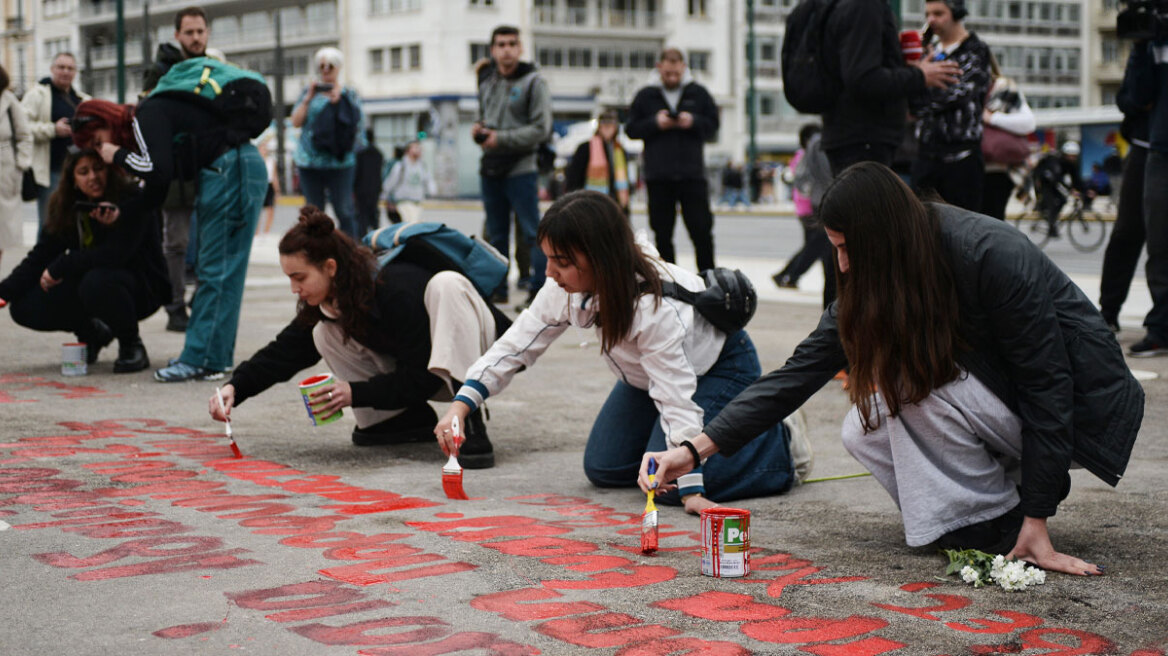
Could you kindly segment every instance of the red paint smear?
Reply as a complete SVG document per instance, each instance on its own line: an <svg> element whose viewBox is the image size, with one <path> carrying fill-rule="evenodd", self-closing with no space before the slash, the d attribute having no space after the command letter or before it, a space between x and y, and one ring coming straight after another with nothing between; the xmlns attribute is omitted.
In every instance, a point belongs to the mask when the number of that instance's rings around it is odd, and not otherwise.
<svg viewBox="0 0 1168 656"><path fill-rule="evenodd" d="M434 517L445 519L458 519L464 516L462 513L435 513Z"/></svg>
<svg viewBox="0 0 1168 656"><path fill-rule="evenodd" d="M903 585L900 589L909 592L914 592L939 586L939 583L929 582L918 582L916 583L911 583Z"/></svg>
<svg viewBox="0 0 1168 656"><path fill-rule="evenodd" d="M207 622L173 626L151 633L157 637L168 639L178 639L185 638L219 629L224 624L221 622Z"/></svg>
<svg viewBox="0 0 1168 656"><path fill-rule="evenodd" d="M162 456L169 455L162 452L150 452L148 453L133 453L122 456L125 458L141 458Z"/></svg>
<svg viewBox="0 0 1168 656"><path fill-rule="evenodd" d="M204 575L200 577L204 579L210 579L213 577L209 575Z"/></svg>
<svg viewBox="0 0 1168 656"><path fill-rule="evenodd" d="M128 499L120 502L119 501L119 505L130 506L140 506L145 504L144 500L134 499Z"/></svg>
<svg viewBox="0 0 1168 656"><path fill-rule="evenodd" d="M17 511L5 510L0 510L0 516L8 516L15 515Z"/></svg>
<svg viewBox="0 0 1168 656"><path fill-rule="evenodd" d="M242 459L243 455L237 445L233 440L230 444L230 447L235 458Z"/></svg>

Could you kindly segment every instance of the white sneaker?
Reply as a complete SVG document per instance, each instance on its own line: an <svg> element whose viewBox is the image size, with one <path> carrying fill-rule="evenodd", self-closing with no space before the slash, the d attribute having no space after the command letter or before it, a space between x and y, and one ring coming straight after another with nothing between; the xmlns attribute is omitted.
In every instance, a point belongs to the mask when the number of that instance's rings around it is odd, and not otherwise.
<svg viewBox="0 0 1168 656"><path fill-rule="evenodd" d="M795 478L795 485L800 485L806 480L811 471L813 463L813 451L808 436L805 412L800 408L783 420L783 424L788 429L790 437L789 451Z"/></svg>

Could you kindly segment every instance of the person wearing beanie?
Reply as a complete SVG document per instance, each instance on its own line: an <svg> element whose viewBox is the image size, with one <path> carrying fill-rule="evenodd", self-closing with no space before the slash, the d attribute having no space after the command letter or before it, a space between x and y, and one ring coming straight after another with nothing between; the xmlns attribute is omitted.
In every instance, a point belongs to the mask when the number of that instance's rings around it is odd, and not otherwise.
<svg viewBox="0 0 1168 656"><path fill-rule="evenodd" d="M982 117L985 99L990 83L990 52L988 46L964 27L963 20L968 14L963 0L931 0L925 3L927 24L924 59L931 61L951 61L961 67L958 82L944 89L930 89L910 102L910 109L917 118L918 155L911 172L911 179L916 191L933 190L948 203L975 211L981 209L984 162L980 146L983 132Z"/></svg>

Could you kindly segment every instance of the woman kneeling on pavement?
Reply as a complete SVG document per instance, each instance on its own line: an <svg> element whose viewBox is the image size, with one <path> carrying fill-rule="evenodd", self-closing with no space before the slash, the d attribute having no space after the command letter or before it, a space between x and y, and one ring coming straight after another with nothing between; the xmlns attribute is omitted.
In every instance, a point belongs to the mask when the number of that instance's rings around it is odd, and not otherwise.
<svg viewBox="0 0 1168 656"><path fill-rule="evenodd" d="M117 337L120 346L113 370L117 373L137 372L150 366L139 332L139 322L154 313L168 296L168 281L155 217L146 211L141 198L128 178L115 168L107 166L95 150L84 150L67 155L59 184L49 201L45 228L33 249L0 285L0 306L10 301L12 317L17 324L39 331L64 331L73 333L88 346L87 363L96 363L99 351Z"/></svg>
<svg viewBox="0 0 1168 656"><path fill-rule="evenodd" d="M606 362L619 379L600 411L585 446L584 471L591 482L600 487L635 487L642 453L678 445L699 435L705 417L712 417L730 399L757 378L761 371L756 351L746 331L725 335L687 304L661 294L665 278L696 292L705 288L703 278L659 259L645 238L635 238L621 209L609 196L595 191L576 191L556 201L541 220L537 235L541 248L548 258L547 275L558 284L544 286L510 329L470 369L447 414L433 430L446 453L453 449L452 420L476 412L487 398L502 391L518 371L531 365L570 326L596 328ZM751 446L732 457L718 456L681 480L680 496L691 513L721 501L777 494L787 491L796 479L787 443L795 436L783 424L764 427ZM677 492L661 499L667 503L679 504Z"/></svg>
<svg viewBox="0 0 1168 656"><path fill-rule="evenodd" d="M279 242L280 264L299 300L297 316L275 339L235 369L230 382L221 389L226 412L221 411L216 395L208 400L211 417L224 422L235 406L324 359L337 381L314 392L314 402L327 402L316 411L322 419L350 406L357 425L351 439L357 446L386 445L429 440L437 416L427 400L449 401L458 384L452 372L464 372L510 322L485 302L465 276L449 270L437 274L410 263L392 261L379 269L373 253L336 228L332 219L314 207L305 206L298 221ZM493 467L494 455L480 413L466 422L468 437L460 463L467 468Z"/></svg>
<svg viewBox="0 0 1168 656"><path fill-rule="evenodd" d="M1131 375L1118 344L1094 305L1068 277L1021 233L998 220L946 205L919 202L893 171L876 163L861 163L838 176L823 198L819 214L834 250L839 276L839 299L825 311L816 330L800 344L784 367L763 377L732 401L694 441L697 457L683 448L647 454L639 475L642 489L648 486L647 460L654 456L660 463L657 479L669 481L688 472L698 458L738 451L821 388L842 366L849 368L849 393L854 405L842 425L843 444L875 477L901 509L907 545L973 548L1026 560L1046 569L1081 575L1102 573L1102 567L1054 550L1046 525L1070 490L1069 468L1076 463L1113 486L1124 472L1143 416L1144 392Z"/></svg>

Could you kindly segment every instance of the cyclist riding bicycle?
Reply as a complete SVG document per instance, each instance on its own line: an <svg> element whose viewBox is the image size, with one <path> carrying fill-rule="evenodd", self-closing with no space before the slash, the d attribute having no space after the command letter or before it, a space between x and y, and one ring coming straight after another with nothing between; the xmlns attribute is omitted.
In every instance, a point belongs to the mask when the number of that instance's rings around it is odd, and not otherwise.
<svg viewBox="0 0 1168 656"><path fill-rule="evenodd" d="M1053 238L1058 238L1058 220L1069 194L1084 196L1084 184L1079 171L1080 145L1074 141L1066 141L1061 148L1061 152L1051 152L1043 156L1036 164L1031 175L1037 198L1037 207L1048 224L1049 235Z"/></svg>

